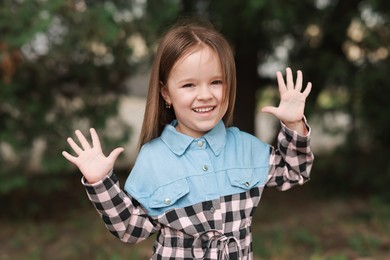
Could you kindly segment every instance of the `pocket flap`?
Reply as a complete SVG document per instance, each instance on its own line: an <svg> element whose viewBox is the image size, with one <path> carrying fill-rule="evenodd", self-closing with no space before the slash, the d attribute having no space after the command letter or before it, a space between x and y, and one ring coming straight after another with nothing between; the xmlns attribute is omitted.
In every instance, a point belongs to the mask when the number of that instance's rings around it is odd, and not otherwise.
<svg viewBox="0 0 390 260"><path fill-rule="evenodd" d="M268 169L266 168L250 168L246 169L232 169L227 171L230 182L232 186L238 187L243 189L248 190L256 186L264 186L267 179L268 173Z"/></svg>
<svg viewBox="0 0 390 260"><path fill-rule="evenodd" d="M149 207L152 208L161 208L170 206L177 202L177 201L189 192L189 187L186 179L181 179L160 187L156 189L154 193L152 195L149 202Z"/></svg>

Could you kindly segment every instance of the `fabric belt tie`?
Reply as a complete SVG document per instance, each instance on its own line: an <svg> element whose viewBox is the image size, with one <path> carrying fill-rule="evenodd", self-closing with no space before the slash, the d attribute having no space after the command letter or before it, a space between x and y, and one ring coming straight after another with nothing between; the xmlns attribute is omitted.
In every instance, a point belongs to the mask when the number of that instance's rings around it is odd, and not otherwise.
<svg viewBox="0 0 390 260"><path fill-rule="evenodd" d="M210 230L201 234L200 236L196 237L192 246L192 256L196 259L204 259L207 255L210 248L212 248L212 244L215 240L217 242L217 246L219 250L218 253L218 260L229 260L229 249L228 245L232 242L234 242L238 253L238 259L239 259L241 251L240 244L237 238L233 236L227 236L217 230ZM196 256L195 249L196 251L196 245L199 239L203 240L203 237L210 235L211 233L211 237L208 239L206 247L201 247L202 251L202 255L200 256Z"/></svg>

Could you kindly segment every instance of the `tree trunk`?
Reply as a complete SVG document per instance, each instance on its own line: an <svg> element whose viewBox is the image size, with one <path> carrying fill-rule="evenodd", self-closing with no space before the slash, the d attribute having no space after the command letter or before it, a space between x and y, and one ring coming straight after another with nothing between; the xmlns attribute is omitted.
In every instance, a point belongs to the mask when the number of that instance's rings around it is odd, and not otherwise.
<svg viewBox="0 0 390 260"><path fill-rule="evenodd" d="M237 45L236 52L237 81L237 92L235 108L234 119L234 125L242 130L254 135L255 129L256 95L256 91L258 88L259 83L259 79L257 71L258 63L257 54L257 50L248 51L248 46L241 46Z"/></svg>

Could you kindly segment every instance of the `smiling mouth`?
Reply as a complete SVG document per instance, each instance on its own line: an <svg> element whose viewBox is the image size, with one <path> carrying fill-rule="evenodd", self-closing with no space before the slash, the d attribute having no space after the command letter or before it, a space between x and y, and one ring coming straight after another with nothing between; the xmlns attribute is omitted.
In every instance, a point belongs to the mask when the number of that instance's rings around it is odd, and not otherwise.
<svg viewBox="0 0 390 260"><path fill-rule="evenodd" d="M192 109L194 112L199 113L206 113L211 111L215 109L215 106L211 106L213 107L208 107L196 108Z"/></svg>

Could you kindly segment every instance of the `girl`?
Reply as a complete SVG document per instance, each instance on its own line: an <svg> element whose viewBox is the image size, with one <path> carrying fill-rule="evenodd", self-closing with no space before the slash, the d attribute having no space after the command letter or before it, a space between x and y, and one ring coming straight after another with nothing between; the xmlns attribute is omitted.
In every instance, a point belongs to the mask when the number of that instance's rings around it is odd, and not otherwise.
<svg viewBox="0 0 390 260"><path fill-rule="evenodd" d="M78 129L76 133L81 147L70 137L67 142L78 156L63 152L64 157L77 166L83 174L82 183L86 187L87 193L110 232L125 242L137 243L157 232L157 237L153 247L152 259L253 259L251 227L252 216L265 186L286 190L297 184L302 184L308 180L313 161L313 155L309 146L310 130L303 115L305 101L311 89L310 82L302 92L302 73L298 70L295 85L291 69L286 68L286 82L280 72L276 72L281 98L279 107L266 107L261 110L275 115L281 122L281 129L278 139L278 150L231 126L236 89L235 65L232 52L225 38L209 26L188 23L175 26L163 37L158 48L152 69L146 108L140 140L138 157L122 191L112 170L116 159L124 148L117 148L107 157L103 154L97 133L91 128L92 146Z"/></svg>

